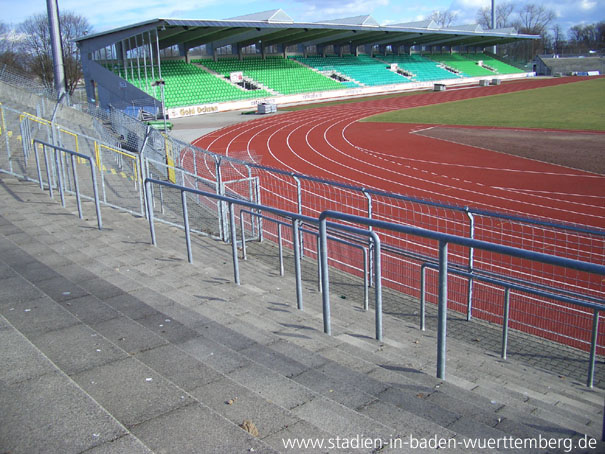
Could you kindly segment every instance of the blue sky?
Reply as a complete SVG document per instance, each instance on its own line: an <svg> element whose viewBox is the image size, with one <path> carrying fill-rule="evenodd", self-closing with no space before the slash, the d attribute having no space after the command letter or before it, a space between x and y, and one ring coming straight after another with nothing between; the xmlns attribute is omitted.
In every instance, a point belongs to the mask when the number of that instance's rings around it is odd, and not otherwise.
<svg viewBox="0 0 605 454"><path fill-rule="evenodd" d="M323 19L339 18L370 14L381 24L415 21L423 19L436 9L457 11L456 24L466 24L475 22L476 11L480 8L491 4L491 0L436 0L428 2L420 0L287 0L283 1L265 0L136 0L59 0L59 11L70 10L86 17L97 32L156 18L215 19L221 19L273 9L281 8L297 22L309 21L314 22ZM557 21L566 30L569 26L580 23L594 23L605 19L605 0L514 0L513 4L520 5L526 3L543 4L555 11L558 17ZM32 14L46 12L46 0L0 0L1 22L17 24Z"/></svg>

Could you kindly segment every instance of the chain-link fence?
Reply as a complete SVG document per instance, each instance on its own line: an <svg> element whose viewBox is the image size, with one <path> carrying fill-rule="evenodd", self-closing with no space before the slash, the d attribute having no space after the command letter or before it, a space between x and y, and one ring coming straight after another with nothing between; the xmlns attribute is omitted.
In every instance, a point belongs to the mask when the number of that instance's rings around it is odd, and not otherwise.
<svg viewBox="0 0 605 454"><path fill-rule="evenodd" d="M89 105L85 110L94 116L90 135L50 120L55 110L48 103L38 101L36 115L1 106L0 168L15 175L36 180L31 143L35 138L92 156L98 167L102 203L140 215L145 215L142 181L149 177L250 201L314 217L324 210L334 210L442 232L605 265L605 232L572 225L564 225L539 219L527 219L448 205L330 182L212 153L178 140L155 129L115 108L104 110ZM538 266L533 262L452 246L449 256L452 266L468 272L494 277L599 303L605 299L605 282L595 280L585 273ZM519 329L581 348L588 348L591 314L548 299L518 293L512 297L511 324ZM434 241L379 231L385 249L381 260L384 284L392 289L417 298L420 294L422 265L435 262L438 254ZM489 321L500 322L502 318L502 290L466 276L452 276L450 287L451 308ZM200 197L192 197L189 204L189 213L192 230L229 240L228 218L225 204ZM180 194L156 187L152 197L158 219L175 226L183 226ZM358 248L339 243L330 246L331 264L358 277L364 268ZM259 216L245 216L244 230L248 238L268 238L276 241L279 235L277 223L263 221ZM317 240L312 226L302 226L309 231L301 234L304 254L314 259L317 255ZM425 284L427 302L437 302L436 275L428 271ZM285 244L292 244L291 235L284 229ZM69 184L69 162L65 161L63 167ZM600 350L605 343L604 333L599 340Z"/></svg>

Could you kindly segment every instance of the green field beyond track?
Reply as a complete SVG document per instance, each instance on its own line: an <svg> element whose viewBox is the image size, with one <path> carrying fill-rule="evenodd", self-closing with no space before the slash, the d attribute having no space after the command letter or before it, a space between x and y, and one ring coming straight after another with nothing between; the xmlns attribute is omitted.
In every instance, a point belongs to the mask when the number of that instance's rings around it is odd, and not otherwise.
<svg viewBox="0 0 605 454"><path fill-rule="evenodd" d="M380 122L462 125L579 130L594 130L605 131L605 78L534 89L507 94L496 95L435 105L404 109L368 117L361 121Z"/></svg>

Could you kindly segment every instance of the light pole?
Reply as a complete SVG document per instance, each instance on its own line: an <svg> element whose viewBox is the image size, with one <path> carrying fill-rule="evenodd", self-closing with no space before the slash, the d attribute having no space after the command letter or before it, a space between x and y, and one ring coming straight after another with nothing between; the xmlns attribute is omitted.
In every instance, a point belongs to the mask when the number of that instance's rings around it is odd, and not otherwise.
<svg viewBox="0 0 605 454"><path fill-rule="evenodd" d="M153 82L151 85L155 87L156 86L160 86L161 90L162 115L164 124L164 132L166 135L167 131L166 115L165 108L165 103L164 90L165 82L162 78L158 80Z"/></svg>

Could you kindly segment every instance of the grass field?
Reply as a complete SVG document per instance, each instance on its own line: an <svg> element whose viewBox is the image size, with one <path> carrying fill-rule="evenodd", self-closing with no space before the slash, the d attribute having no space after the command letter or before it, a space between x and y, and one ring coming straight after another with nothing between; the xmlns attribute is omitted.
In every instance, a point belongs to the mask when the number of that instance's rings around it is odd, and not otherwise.
<svg viewBox="0 0 605 454"><path fill-rule="evenodd" d="M605 131L605 77L591 80L550 87L540 88L513 93L490 96L480 98L406 109L381 114L367 118L362 121L408 123L487 126L579 130L594 130Z"/></svg>

